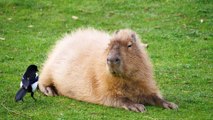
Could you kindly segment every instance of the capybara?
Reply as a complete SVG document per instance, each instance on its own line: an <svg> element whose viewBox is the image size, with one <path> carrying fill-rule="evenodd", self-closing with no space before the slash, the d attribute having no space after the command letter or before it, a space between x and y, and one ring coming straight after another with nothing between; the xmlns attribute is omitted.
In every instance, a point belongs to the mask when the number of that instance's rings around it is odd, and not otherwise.
<svg viewBox="0 0 213 120"><path fill-rule="evenodd" d="M111 35L103 31L99 31L91 28L81 29L67 35L58 42L48 57L47 61L44 63L39 82L39 90L48 96L62 95L71 98L92 103L121 108L138 112L144 112L145 108L144 105L154 105L169 109L175 109L179 106L175 104L167 101L163 99L153 77L153 72L151 63L146 51L146 46L140 40L137 34L133 31L128 29L124 29L117 31Z"/></svg>

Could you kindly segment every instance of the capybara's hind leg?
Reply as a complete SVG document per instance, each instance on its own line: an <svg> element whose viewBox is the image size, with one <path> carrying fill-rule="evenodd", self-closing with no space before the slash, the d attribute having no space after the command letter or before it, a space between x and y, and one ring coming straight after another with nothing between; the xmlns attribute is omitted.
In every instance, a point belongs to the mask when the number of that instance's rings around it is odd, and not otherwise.
<svg viewBox="0 0 213 120"><path fill-rule="evenodd" d="M40 91L44 93L45 95L50 96L57 96L58 95L56 90L54 86L47 86L39 85L39 87Z"/></svg>
<svg viewBox="0 0 213 120"><path fill-rule="evenodd" d="M55 86L54 88L53 79L51 77L50 71L46 70L48 69L43 69L43 71L39 79L39 90L43 93L48 96L56 96L57 94Z"/></svg>

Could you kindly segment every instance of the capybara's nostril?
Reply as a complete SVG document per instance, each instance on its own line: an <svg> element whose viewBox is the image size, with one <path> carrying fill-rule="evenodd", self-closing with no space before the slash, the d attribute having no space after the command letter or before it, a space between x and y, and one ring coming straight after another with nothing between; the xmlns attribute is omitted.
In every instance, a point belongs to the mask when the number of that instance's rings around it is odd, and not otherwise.
<svg viewBox="0 0 213 120"><path fill-rule="evenodd" d="M109 57L111 58L107 58L107 63L110 64L119 64L120 63L120 59L117 57Z"/></svg>
<svg viewBox="0 0 213 120"><path fill-rule="evenodd" d="M120 59L118 58L116 58L114 62L114 64L119 64L120 63Z"/></svg>

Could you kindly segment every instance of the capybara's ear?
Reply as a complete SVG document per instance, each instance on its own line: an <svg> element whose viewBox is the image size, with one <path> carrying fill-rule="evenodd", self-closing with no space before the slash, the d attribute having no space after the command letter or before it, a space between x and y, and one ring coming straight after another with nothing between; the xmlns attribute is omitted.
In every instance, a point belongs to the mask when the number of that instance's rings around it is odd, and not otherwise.
<svg viewBox="0 0 213 120"><path fill-rule="evenodd" d="M136 42L136 35L133 31L131 34L131 38L133 42Z"/></svg>
<svg viewBox="0 0 213 120"><path fill-rule="evenodd" d="M116 32L115 30L115 34L116 34L121 30L117 30Z"/></svg>

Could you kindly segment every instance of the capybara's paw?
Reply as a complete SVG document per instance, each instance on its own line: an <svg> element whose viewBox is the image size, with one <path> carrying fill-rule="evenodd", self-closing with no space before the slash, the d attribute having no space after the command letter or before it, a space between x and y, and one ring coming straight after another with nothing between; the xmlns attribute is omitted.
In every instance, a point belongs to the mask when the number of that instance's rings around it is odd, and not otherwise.
<svg viewBox="0 0 213 120"><path fill-rule="evenodd" d="M137 112L145 112L146 110L145 111L145 106L142 104L126 104L122 106L124 109Z"/></svg>
<svg viewBox="0 0 213 120"><path fill-rule="evenodd" d="M168 109L178 109L178 107L175 103L169 102L164 102L163 104L163 108Z"/></svg>

